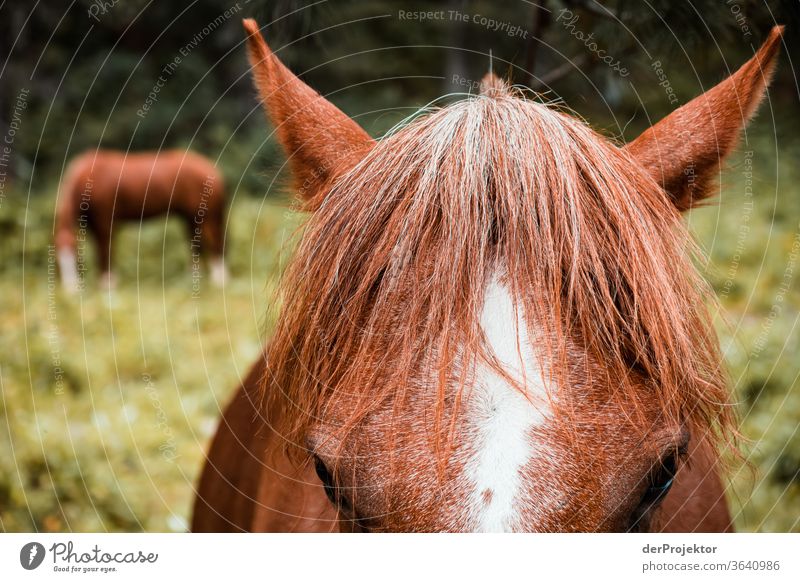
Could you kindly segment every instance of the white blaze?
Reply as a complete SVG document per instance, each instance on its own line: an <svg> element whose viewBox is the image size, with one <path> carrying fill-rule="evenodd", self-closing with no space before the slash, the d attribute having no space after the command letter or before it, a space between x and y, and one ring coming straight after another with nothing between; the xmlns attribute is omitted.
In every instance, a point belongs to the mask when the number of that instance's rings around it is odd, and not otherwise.
<svg viewBox="0 0 800 582"><path fill-rule="evenodd" d="M527 398L521 391L485 364L478 371L476 383L469 400L470 424L477 427L477 438L474 443L475 455L469 460L466 470L474 485L474 491L469 502L470 511L477 522L478 531L507 531L511 529L517 512L516 501L522 487L520 471L532 457L531 428L542 423L546 413L546 390L534 349L530 342L523 313L515 307L509 290L494 278L487 289L481 320L481 324L489 344L509 375L525 387Z"/></svg>

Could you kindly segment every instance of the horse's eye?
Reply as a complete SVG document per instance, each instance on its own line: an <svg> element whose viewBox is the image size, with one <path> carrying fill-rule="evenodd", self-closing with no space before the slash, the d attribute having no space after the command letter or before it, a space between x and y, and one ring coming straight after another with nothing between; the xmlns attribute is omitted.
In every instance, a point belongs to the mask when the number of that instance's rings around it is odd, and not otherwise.
<svg viewBox="0 0 800 582"><path fill-rule="evenodd" d="M677 469L677 453L671 453L662 459L662 461L650 472L648 487L644 494L640 503L640 507L648 509L661 501L670 489L673 483Z"/></svg>
<svg viewBox="0 0 800 582"><path fill-rule="evenodd" d="M331 501L335 503L335 492L336 488L331 474L322 460L318 457L314 455L315 471L323 486L326 494Z"/></svg>
<svg viewBox="0 0 800 582"><path fill-rule="evenodd" d="M669 491L673 483L677 469L678 458L681 453L681 449L668 453L652 470L647 478L647 488L629 519L628 531L647 531L650 522L651 510L658 506Z"/></svg>
<svg viewBox="0 0 800 582"><path fill-rule="evenodd" d="M340 488L335 483L333 476L324 463L319 457L314 456L315 469L316 473L322 484L326 495L333 505L343 509L349 509L350 504L341 494Z"/></svg>

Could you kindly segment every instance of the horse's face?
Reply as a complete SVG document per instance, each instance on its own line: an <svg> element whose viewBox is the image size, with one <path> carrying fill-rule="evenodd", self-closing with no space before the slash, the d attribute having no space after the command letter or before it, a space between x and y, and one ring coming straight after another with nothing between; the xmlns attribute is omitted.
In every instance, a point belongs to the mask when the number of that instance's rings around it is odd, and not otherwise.
<svg viewBox="0 0 800 582"><path fill-rule="evenodd" d="M645 529L668 490L696 428L729 421L715 343L700 305L703 297L684 251L688 242L677 215L703 197L741 128L762 97L777 51L781 32L776 29L756 56L727 80L645 132L621 151L578 123L510 98L495 78L486 81L485 99L438 113L376 146L361 128L290 73L268 49L252 20L245 23L257 86L288 154L301 193L316 211L287 278L287 301L268 357L272 382L267 395L279 402L288 436L305 449L345 527L387 531L620 531Z"/></svg>
<svg viewBox="0 0 800 582"><path fill-rule="evenodd" d="M645 530L671 484L676 469L686 452L689 436L687 428L665 418L654 397L631 402L610 397L614 387L591 378L602 378L601 363L591 362L583 349L573 348L573 377L584 379L553 396L541 379L535 343L519 327L507 289L493 283L486 296L481 324L494 354L521 383L524 370L526 394L487 365L479 366L462 393L459 415L447 414L441 424L448 429L453 419L455 440L443 466L432 431L438 396L435 378L409 383L405 400L384 402L340 441L335 428L347 422L356 403L346 394L330 397L323 407L326 417L310 425L307 446L313 453L318 475L345 522L370 531L608 531ZM447 385L445 412L458 398L456 384ZM640 382L641 395L650 391Z"/></svg>

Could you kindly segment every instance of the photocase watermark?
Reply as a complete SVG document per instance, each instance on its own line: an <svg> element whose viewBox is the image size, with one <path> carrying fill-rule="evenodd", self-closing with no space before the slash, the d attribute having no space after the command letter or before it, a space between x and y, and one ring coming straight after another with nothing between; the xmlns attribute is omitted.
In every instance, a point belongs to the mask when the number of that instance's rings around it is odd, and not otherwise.
<svg viewBox="0 0 800 582"><path fill-rule="evenodd" d="M432 20L448 20L447 13L456 11L434 10L436 11L416 11L398 10L398 19L401 20L416 21L420 22Z"/></svg>
<svg viewBox="0 0 800 582"><path fill-rule="evenodd" d="M464 87L468 93L474 93L478 92L480 88L481 82L477 80L467 78L457 74L454 74L451 79L452 85L456 87Z"/></svg>
<svg viewBox="0 0 800 582"><path fill-rule="evenodd" d="M181 47L171 61L163 66L156 81L147 95L141 107L137 111L137 116L142 119L146 117L150 110L157 102L161 91L180 66L183 60L209 36L233 16L241 10L241 6L238 1L234 6L230 7L200 30L188 43ZM245 4L250 0L245 0Z"/></svg>
<svg viewBox="0 0 800 582"><path fill-rule="evenodd" d="M53 543L47 550L41 543L31 542L24 545L20 552L20 565L26 570L33 570L42 565L49 553L51 560L51 568L53 572L69 574L113 573L121 570L120 566L144 565L157 563L160 554L137 549L132 551L107 551L96 544L87 550L77 548L72 541Z"/></svg>
<svg viewBox="0 0 800 582"><path fill-rule="evenodd" d="M0 148L0 207L6 196L5 191L14 143L16 135L20 129L22 124L23 113L28 104L27 102L30 92L29 88L22 88L17 95L11 114L11 118Z"/></svg>
<svg viewBox="0 0 800 582"><path fill-rule="evenodd" d="M523 39L527 40L529 35L528 31L520 26L507 21L501 21L478 14L471 15L464 13L456 12L452 19L459 20L463 22L471 22L493 32L500 32L510 37Z"/></svg>
<svg viewBox="0 0 800 582"><path fill-rule="evenodd" d="M600 46L593 33L588 34L576 27L581 17L564 7L558 14L556 21L562 25L572 36L584 44L585 47L596 56L599 61L603 62L622 77L626 77L631 73L622 63L619 59L608 53L606 49Z"/></svg>
<svg viewBox="0 0 800 582"><path fill-rule="evenodd" d="M78 206L78 225L76 233L76 255L75 259L76 265L78 290L83 291L85 287L87 268L87 256L89 226L88 221L91 199L94 183L92 177L87 177L82 189L80 199Z"/></svg>
<svg viewBox="0 0 800 582"><path fill-rule="evenodd" d="M145 383L145 389L150 399L155 412L156 417L155 428L161 431L166 440L158 447L164 459L171 463L180 457L177 453L177 447L174 433L169 425L166 413L163 408L157 389L151 377L148 373L143 373L142 378Z"/></svg>
<svg viewBox="0 0 800 582"><path fill-rule="evenodd" d="M738 0L726 0L725 2L728 6L731 13L736 23L739 27L744 39L747 40L752 37L752 33L746 17Z"/></svg>
<svg viewBox="0 0 800 582"><path fill-rule="evenodd" d="M744 191L745 201L742 206L741 221L737 235L737 239L733 254L726 274L726 278L719 293L719 298L724 299L728 297L733 287L735 278L738 272L740 266L742 254L744 253L751 229L749 223L751 219L754 207L753 198L753 157L754 153L751 149L744 152L744 168L742 173L744 180Z"/></svg>
<svg viewBox="0 0 800 582"><path fill-rule="evenodd" d="M119 571L118 566L139 564L144 565L157 563L160 554L153 552L147 552L139 549L131 551L106 551L96 544L87 550L78 549L72 541L54 543L47 549L39 542L30 542L22 546L19 557L21 567L26 570L34 570L42 566L49 553L52 566L52 571L62 573L82 574L93 573L110 573Z"/></svg>
<svg viewBox="0 0 800 582"><path fill-rule="evenodd" d="M107 14L112 8L121 2L121 0L94 0L87 10L88 17L93 19L97 22L100 22L99 16Z"/></svg>
<svg viewBox="0 0 800 582"><path fill-rule="evenodd" d="M361 153L361 148L357 145L353 146L344 146L338 149L335 157L326 158L318 166L311 168L305 173L306 177L298 189L297 198L303 200L313 196L315 192L321 185L329 175L332 169L348 158Z"/></svg>
<svg viewBox="0 0 800 582"><path fill-rule="evenodd" d="M58 285L57 270L57 254L55 246L51 243L48 247L47 266L47 319L49 323L49 328L47 334L47 339L50 350L51 362L53 373L54 389L55 395L63 395L65 391L64 372L62 365L60 332L57 323L58 317L56 299Z"/></svg>
<svg viewBox="0 0 800 582"><path fill-rule="evenodd" d="M34 570L40 566L44 560L46 553L44 546L37 542L29 542L22 547L20 553L20 565L26 570Z"/></svg>
<svg viewBox="0 0 800 582"><path fill-rule="evenodd" d="M671 105L676 105L678 102L678 98L674 91L660 60L655 60L651 62L651 68L655 73L659 82L659 86L663 88Z"/></svg>
<svg viewBox="0 0 800 582"><path fill-rule="evenodd" d="M298 198L303 199L313 196L313 192L329 173L334 165L333 161L325 159L322 164L314 168L307 173L306 177L298 190Z"/></svg>
<svg viewBox="0 0 800 582"><path fill-rule="evenodd" d="M208 201L214 192L214 184L216 180L215 176L209 174L203 182L200 202L194 218L194 225L190 242L191 252L192 299L196 299L200 297L202 273L203 226L208 210Z"/></svg>
<svg viewBox="0 0 800 582"><path fill-rule="evenodd" d="M786 264L771 307L767 316L762 323L760 332L753 344L753 348L751 352L751 359L760 355L766 347L767 339L775 321L781 315L786 294L789 292L794 278L798 260L800 257L800 224L798 224L798 229L793 238Z"/></svg>
<svg viewBox="0 0 800 582"><path fill-rule="evenodd" d="M475 24L493 32L499 32L515 38L528 39L529 33L525 28L508 21L498 20L478 13L472 14L454 10L414 11L398 10L398 20L423 22L432 20L451 21Z"/></svg>

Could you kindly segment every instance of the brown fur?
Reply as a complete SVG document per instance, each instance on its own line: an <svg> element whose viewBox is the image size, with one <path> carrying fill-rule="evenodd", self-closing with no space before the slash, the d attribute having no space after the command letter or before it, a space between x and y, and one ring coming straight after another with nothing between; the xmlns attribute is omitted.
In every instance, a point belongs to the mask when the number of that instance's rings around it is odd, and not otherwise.
<svg viewBox="0 0 800 582"><path fill-rule="evenodd" d="M306 465L299 467L282 456L267 458L266 454L272 435L261 406L260 389L265 367L261 358L253 368L242 386L226 409L209 453L209 459L198 487L192 527L193 531L330 531L338 528L336 512L326 498L312 468ZM216 503L220 498L229 501L223 505Z"/></svg>
<svg viewBox="0 0 800 582"><path fill-rule="evenodd" d="M355 525L346 520L340 520L336 510L327 499L311 466L307 463L296 463L288 460L279 444L281 437L273 434L265 417L260 398L261 381L265 370L263 357L256 364L225 410L212 444L198 487L193 513L191 529L196 532L311 532L352 531ZM700 437L699 442L692 440L688 454L674 486L656 515L651 530L670 532L709 532L732 531L732 524L725 500L725 494L714 446ZM490 497L492 493L483 492L484 497Z"/></svg>
<svg viewBox="0 0 800 582"><path fill-rule="evenodd" d="M368 134L331 103L301 81L284 66L261 39L258 27L253 20L244 20L244 26L249 38L248 52L256 84L261 88L260 97L270 118L276 127L278 136L285 148L293 173L298 194L304 201L312 200L320 192L324 192L327 184L337 166L348 163L374 144Z"/></svg>
<svg viewBox="0 0 800 582"><path fill-rule="evenodd" d="M135 222L163 214L177 215L185 219L190 239L198 234L201 250L215 257L223 257L225 190L223 178L212 162L194 152L178 151L131 153L104 150L85 152L71 162L60 187L56 218L55 245L57 250L67 249L74 253L76 248L76 232L81 214L85 217L86 227L96 241L101 272L110 272L112 233L125 222Z"/></svg>
<svg viewBox="0 0 800 582"><path fill-rule="evenodd" d="M783 26L773 28L768 37L755 56L730 77L680 108L645 132L624 148L645 167L670 195L678 209L682 211L700 203L710 195L723 160L737 145L740 131L754 115L776 66L783 30Z"/></svg>
<svg viewBox="0 0 800 582"><path fill-rule="evenodd" d="M235 434L266 430L255 457L261 465L258 500L286 516L238 521L230 508L251 494L244 488L217 497L215 481L255 469L249 463L215 475L205 468L194 529L215 528L206 510L219 507L237 527L279 529L311 514L284 496L293 479L314 480L306 465L311 452L330 467L350 510L339 523L385 531L470 530L478 525L462 508L474 485L461 473L478 437L469 414L478 370L488 368L511 381L486 344L479 319L488 283L499 273L540 352L552 415L530 438L551 453L533 458L521 471L524 479L514 531L620 531L628 528L651 470L691 432L690 444L669 500L639 527L688 530L730 528L715 461L736 430L717 344L705 307L714 298L690 263L694 248L679 212L690 205L674 186L692 163L706 192L711 174L699 160L717 159L731 149L706 135L719 123L734 137L754 108L772 70L780 31L775 31L760 52L730 79L669 117L622 150L577 120L516 94L495 77L483 81L485 94L421 117L377 143L370 143L339 110L319 117L321 98L278 65L252 21L245 21L257 86L301 177L323 175L308 198L314 211L284 282L282 315L266 353L263 407L239 396L225 415L235 426L219 433L210 460L239 451ZM670 135L693 135L694 144L674 143L676 157L667 165L646 146L657 139L662 145ZM249 405L267 415L248 429L238 422ZM715 121L682 129L675 126L707 116L709 101L719 113ZM318 511L319 494L310 489L297 499ZM744 96L743 115L735 118L725 113ZM242 393L252 394L252 376ZM294 103L313 103L308 111Z"/></svg>

